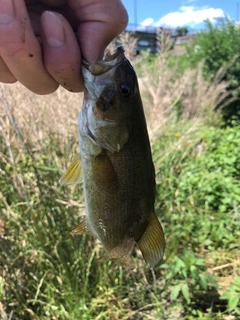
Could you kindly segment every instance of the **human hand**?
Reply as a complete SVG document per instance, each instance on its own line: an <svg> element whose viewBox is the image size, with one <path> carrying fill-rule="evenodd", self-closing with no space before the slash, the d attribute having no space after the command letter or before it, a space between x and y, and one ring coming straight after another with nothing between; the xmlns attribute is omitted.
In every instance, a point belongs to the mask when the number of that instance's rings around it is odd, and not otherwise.
<svg viewBox="0 0 240 320"><path fill-rule="evenodd" d="M78 92L83 91L83 81L80 70L82 56L89 61L98 60L103 57L104 50L111 41L125 29L128 19L126 10L120 0L14 0L0 0L0 82L7 83L12 83L19 81L30 90L38 94L48 94L54 92L60 84L69 91Z"/></svg>

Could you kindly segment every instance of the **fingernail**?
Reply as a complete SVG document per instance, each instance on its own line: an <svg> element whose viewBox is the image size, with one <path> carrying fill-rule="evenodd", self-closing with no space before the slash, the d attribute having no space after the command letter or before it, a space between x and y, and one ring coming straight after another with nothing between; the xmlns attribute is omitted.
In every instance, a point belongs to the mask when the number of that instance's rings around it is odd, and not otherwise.
<svg viewBox="0 0 240 320"><path fill-rule="evenodd" d="M15 15L14 8L13 0L0 0L0 24L4 24L6 25L10 23L15 19Z"/></svg>
<svg viewBox="0 0 240 320"><path fill-rule="evenodd" d="M42 25L45 38L46 41L49 47L56 48L63 46L65 42L65 31L63 25L63 24L60 18L61 16L49 11L45 11L42 16Z"/></svg>

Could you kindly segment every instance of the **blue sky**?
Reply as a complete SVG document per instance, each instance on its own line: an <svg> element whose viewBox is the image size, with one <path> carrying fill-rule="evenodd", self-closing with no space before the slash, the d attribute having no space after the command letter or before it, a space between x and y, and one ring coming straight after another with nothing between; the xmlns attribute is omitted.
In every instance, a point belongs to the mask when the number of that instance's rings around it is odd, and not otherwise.
<svg viewBox="0 0 240 320"><path fill-rule="evenodd" d="M136 22L139 24L155 26L162 26L174 28L181 26L187 26L190 28L198 30L204 28L204 21L208 18L214 22L214 18L223 16L225 14L229 16L232 20L236 20L237 16L236 14L238 1L228 0L167 0L163 1L157 0L122 0L129 14L129 22L133 24ZM240 11L240 5L238 5L239 9ZM240 20L240 13L239 18Z"/></svg>

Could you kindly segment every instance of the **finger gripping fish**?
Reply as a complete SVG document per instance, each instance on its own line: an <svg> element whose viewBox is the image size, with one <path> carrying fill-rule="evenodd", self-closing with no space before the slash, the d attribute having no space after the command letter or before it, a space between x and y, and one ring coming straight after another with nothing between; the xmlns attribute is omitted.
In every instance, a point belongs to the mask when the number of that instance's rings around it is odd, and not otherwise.
<svg viewBox="0 0 240 320"><path fill-rule="evenodd" d="M77 184L81 179L81 172L83 172L83 179L86 216L82 217L78 226L73 230L72 234L90 233L99 239L104 248L109 259L117 259L122 263L128 260L133 247L137 244L144 258L151 267L155 266L163 258L165 243L162 227L154 212L155 190L155 175L146 123L135 71L125 56L123 48L119 47L113 55L109 55L103 60L91 63L83 62L82 70L85 86L83 107L80 113L78 126L80 155L76 157L65 174L60 181L61 185Z"/></svg>

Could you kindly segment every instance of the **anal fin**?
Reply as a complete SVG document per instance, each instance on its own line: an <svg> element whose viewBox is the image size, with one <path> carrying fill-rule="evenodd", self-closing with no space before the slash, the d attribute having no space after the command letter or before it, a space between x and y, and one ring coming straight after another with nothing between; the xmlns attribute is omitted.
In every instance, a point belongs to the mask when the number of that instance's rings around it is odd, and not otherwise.
<svg viewBox="0 0 240 320"><path fill-rule="evenodd" d="M165 248L165 240L163 230L161 225L155 213L154 212L151 216L149 223L146 229L140 239L136 241L138 246L142 253L143 257L148 264L152 267L153 267L161 261L163 257Z"/></svg>
<svg viewBox="0 0 240 320"><path fill-rule="evenodd" d="M88 227L86 223L86 216L82 216L80 220L80 223L70 232L72 236L73 235L90 234L92 234L90 229Z"/></svg>
<svg viewBox="0 0 240 320"><path fill-rule="evenodd" d="M59 181L59 183L63 186L70 185L74 185L79 183L82 182L83 173L82 170L81 160L79 155L76 155L65 173L61 178Z"/></svg>

